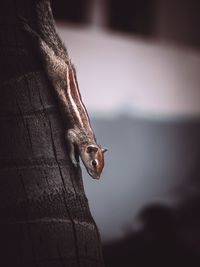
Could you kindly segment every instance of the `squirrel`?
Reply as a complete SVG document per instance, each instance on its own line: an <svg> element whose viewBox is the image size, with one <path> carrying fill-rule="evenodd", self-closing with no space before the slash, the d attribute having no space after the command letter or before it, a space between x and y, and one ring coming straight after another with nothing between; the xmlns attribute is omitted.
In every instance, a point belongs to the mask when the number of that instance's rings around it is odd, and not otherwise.
<svg viewBox="0 0 200 267"><path fill-rule="evenodd" d="M52 85L58 100L58 104L63 118L67 123L67 127L65 136L69 145L70 153L69 151L70 158L74 166L77 167L79 163L76 158L76 152L77 152L86 168L87 171L90 176L95 179L99 179L104 166L104 154L107 150L106 148L102 148L97 144L95 136L91 126L89 117L81 96L78 85L75 68L72 64L65 47L56 32L55 26L50 4L48 0L36 0L36 9L39 32L33 30L24 18L20 17L21 23L25 31L35 39L41 53L47 76Z"/></svg>

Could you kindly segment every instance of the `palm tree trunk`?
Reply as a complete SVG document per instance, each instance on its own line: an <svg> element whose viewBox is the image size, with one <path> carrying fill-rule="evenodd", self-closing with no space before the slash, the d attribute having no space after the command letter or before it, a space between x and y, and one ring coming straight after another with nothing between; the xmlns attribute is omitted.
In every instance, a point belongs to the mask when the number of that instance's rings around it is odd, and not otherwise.
<svg viewBox="0 0 200 267"><path fill-rule="evenodd" d="M80 169L75 169L71 164L64 138L64 128L53 92L45 73L41 60L36 53L27 35L21 29L18 23L18 15L23 16L36 26L35 0L4 0L0 5L0 266L5 267L16 266L23 267L62 267L103 266L100 238L96 225L90 213L87 200L84 191Z"/></svg>

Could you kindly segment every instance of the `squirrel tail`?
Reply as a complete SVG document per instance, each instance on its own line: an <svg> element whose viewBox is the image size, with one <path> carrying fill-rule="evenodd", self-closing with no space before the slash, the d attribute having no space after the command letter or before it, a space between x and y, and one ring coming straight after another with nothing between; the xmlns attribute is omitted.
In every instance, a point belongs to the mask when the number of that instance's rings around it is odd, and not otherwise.
<svg viewBox="0 0 200 267"><path fill-rule="evenodd" d="M64 45L56 31L55 21L54 20L51 7L50 0L36 0L36 7L38 28L38 32L41 37L55 53L58 57L62 58L65 62L69 62L69 57L65 45Z"/></svg>

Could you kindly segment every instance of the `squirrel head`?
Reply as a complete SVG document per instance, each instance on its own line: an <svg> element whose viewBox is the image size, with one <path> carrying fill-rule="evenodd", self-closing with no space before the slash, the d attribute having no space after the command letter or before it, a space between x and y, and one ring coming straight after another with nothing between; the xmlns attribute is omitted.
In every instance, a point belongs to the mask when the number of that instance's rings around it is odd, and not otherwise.
<svg viewBox="0 0 200 267"><path fill-rule="evenodd" d="M100 176L104 166L104 153L108 150L105 148L101 148L97 145L96 144L94 145L89 145L82 149L82 151L80 151L80 155L83 162L89 175L93 178L96 179L100 179Z"/></svg>

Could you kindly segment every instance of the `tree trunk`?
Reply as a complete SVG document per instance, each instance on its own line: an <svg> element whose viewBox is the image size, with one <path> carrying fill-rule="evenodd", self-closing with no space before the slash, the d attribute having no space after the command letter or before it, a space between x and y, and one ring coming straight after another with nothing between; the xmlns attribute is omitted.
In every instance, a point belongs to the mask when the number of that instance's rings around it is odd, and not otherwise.
<svg viewBox="0 0 200 267"><path fill-rule="evenodd" d="M70 161L64 138L64 127L51 86L46 76L42 62L35 50L28 35L21 28L18 23L18 16L25 16L32 25L36 25L35 0L5 0L0 2L0 129L0 266L5 267L9 266L22 267L62 267L103 266L100 238L96 225L90 213L87 200L84 191L80 169L73 167Z"/></svg>

